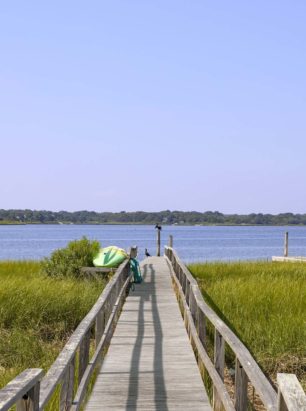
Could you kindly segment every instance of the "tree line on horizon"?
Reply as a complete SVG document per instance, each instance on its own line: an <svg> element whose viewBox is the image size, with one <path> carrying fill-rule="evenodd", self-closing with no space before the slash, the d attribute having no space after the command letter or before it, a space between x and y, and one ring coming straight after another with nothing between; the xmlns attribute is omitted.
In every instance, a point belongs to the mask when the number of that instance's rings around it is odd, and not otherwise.
<svg viewBox="0 0 306 411"><path fill-rule="evenodd" d="M130 212L123 211L119 212L105 212L85 211L87 210L73 212L63 211L56 212L43 210L15 209L4 210L0 208L0 223L18 223L29 224L33 223L48 224L112 224L155 224L157 223L167 225L192 225L199 224L208 225L212 224L221 225L306 225L306 214L283 213L275 215L271 214L253 213L245 215L233 214L224 214L217 211L208 211L204 212L190 211L172 211L168 210L157 212L146 212L142 211Z"/></svg>

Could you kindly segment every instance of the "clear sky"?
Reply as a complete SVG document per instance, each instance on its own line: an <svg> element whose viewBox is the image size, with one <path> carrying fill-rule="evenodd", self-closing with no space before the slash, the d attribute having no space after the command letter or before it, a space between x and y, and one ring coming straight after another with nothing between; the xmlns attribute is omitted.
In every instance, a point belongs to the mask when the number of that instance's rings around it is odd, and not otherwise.
<svg viewBox="0 0 306 411"><path fill-rule="evenodd" d="M156 211L167 209L247 213L252 212L306 212L306 0L207 1L203 0L41 1L12 1L0 2L0 173L1 179L0 208L23 208L61 210L129 211L134 210Z"/></svg>

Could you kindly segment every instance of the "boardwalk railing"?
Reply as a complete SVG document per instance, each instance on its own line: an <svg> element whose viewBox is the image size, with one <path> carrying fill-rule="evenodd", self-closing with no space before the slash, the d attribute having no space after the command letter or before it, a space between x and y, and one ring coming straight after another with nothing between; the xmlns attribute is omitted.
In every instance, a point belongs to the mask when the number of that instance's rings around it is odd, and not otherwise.
<svg viewBox="0 0 306 411"><path fill-rule="evenodd" d="M59 394L59 399L56 405L52 404L52 410L69 411L75 411L79 410L86 395L89 382L94 372L101 363L106 349L109 344L123 304L128 291L131 277L129 261L125 260L120 266L105 288L95 304L76 329L55 361L44 377L42 369L30 369L26 370L9 383L6 387L0 390L0 411L5 411L17 403L17 411L43 411L56 390ZM134 257L137 252L135 248L130 251Z"/></svg>
<svg viewBox="0 0 306 411"><path fill-rule="evenodd" d="M206 370L212 382L213 388L213 410L218 411L246 411L248 407L248 396L249 384L254 388L265 408L270 411L306 411L306 397L296 378L295 382L300 388L296 385L288 391L285 383L288 379L280 377L282 382L279 386L279 396L248 350L238 338L230 329L206 303L196 281L187 268L181 261L173 248L165 246L165 255L171 264L173 272L173 278L184 317L184 321L192 344L198 359L199 368ZM225 372L225 342L235 355L234 395L230 396L224 382ZM214 353L212 361L207 350L207 344L208 320L214 331ZM296 403L292 400L293 392L298 392ZM299 406L293 406L299 402ZM288 374L279 374L283 376Z"/></svg>
<svg viewBox="0 0 306 411"><path fill-rule="evenodd" d="M306 411L306 396L295 375L287 374L277 374L278 394L247 349L229 328L205 302L197 283L185 265L181 261L172 247L165 247L165 254L168 261L180 304L184 315L184 321L201 370L205 369L211 380L213 388L213 407L215 411L247 411L249 402L250 390L253 387L265 408L270 411ZM55 361L44 377L42 369L29 369L24 371L0 391L0 411L6 411L16 404L16 411L42 411L47 408L53 411L76 411L80 409L86 397L94 373L100 365L111 339L129 288L131 277L128 259L117 270L92 308L76 329ZM225 360L225 351L226 343L235 356L235 378L231 382L225 381L228 377ZM213 360L208 345L209 337L212 327L214 331L214 349ZM130 255L136 257L137 249L133 248ZM229 386L234 388L234 394L230 393Z"/></svg>
<svg viewBox="0 0 306 411"><path fill-rule="evenodd" d="M278 392L278 411L293 411L297 410L302 411L306 411L306 397L304 392L295 374L284 374L280 373L282 374L277 374Z"/></svg>
<svg viewBox="0 0 306 411"><path fill-rule="evenodd" d="M39 369L29 369L24 371L9 383L8 382L7 386L0 391L0 410L6 411L16 404L18 411L38 411L39 407L39 401L40 381L43 375L43 370Z"/></svg>

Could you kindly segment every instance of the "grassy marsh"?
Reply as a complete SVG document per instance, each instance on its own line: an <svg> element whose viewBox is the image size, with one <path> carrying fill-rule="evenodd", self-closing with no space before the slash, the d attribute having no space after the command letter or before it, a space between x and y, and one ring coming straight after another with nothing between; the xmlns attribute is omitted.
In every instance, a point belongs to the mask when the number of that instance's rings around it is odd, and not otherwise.
<svg viewBox="0 0 306 411"><path fill-rule="evenodd" d="M299 263L246 262L222 263L217 263L192 264L188 267L199 283L204 297L207 302L234 331L249 349L262 368L274 380L277 372L296 373L305 388L306 384L306 289L306 265Z"/></svg>
<svg viewBox="0 0 306 411"><path fill-rule="evenodd" d="M26 368L38 367L47 370L53 362L69 337L76 327L93 305L104 288L106 280L90 280L67 278L55 278L49 277L42 273L40 262L26 261L1 261L0 266L0 387L2 387L10 380Z"/></svg>

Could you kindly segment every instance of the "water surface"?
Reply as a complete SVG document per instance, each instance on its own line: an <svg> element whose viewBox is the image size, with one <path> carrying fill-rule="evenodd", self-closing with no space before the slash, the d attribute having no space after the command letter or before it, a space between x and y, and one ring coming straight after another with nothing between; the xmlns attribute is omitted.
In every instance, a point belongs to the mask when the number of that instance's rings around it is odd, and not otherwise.
<svg viewBox="0 0 306 411"><path fill-rule="evenodd" d="M285 231L289 231L289 255L306 255L306 227L263 227L211 226L207 227L199 226L164 226L161 232L162 247L167 243L169 234L174 235L174 246L184 261L231 260L270 259L272 255L283 255L283 239ZM66 246L69 241L86 236L91 239L98 239L102 246L115 245L126 249L133 245L138 245L139 251L139 259L143 258L144 251L146 247L153 256L156 252L156 231L153 226L142 225L138 226L132 225L30 225L19 226L0 226L0 259L38 259L50 255L53 250Z"/></svg>

